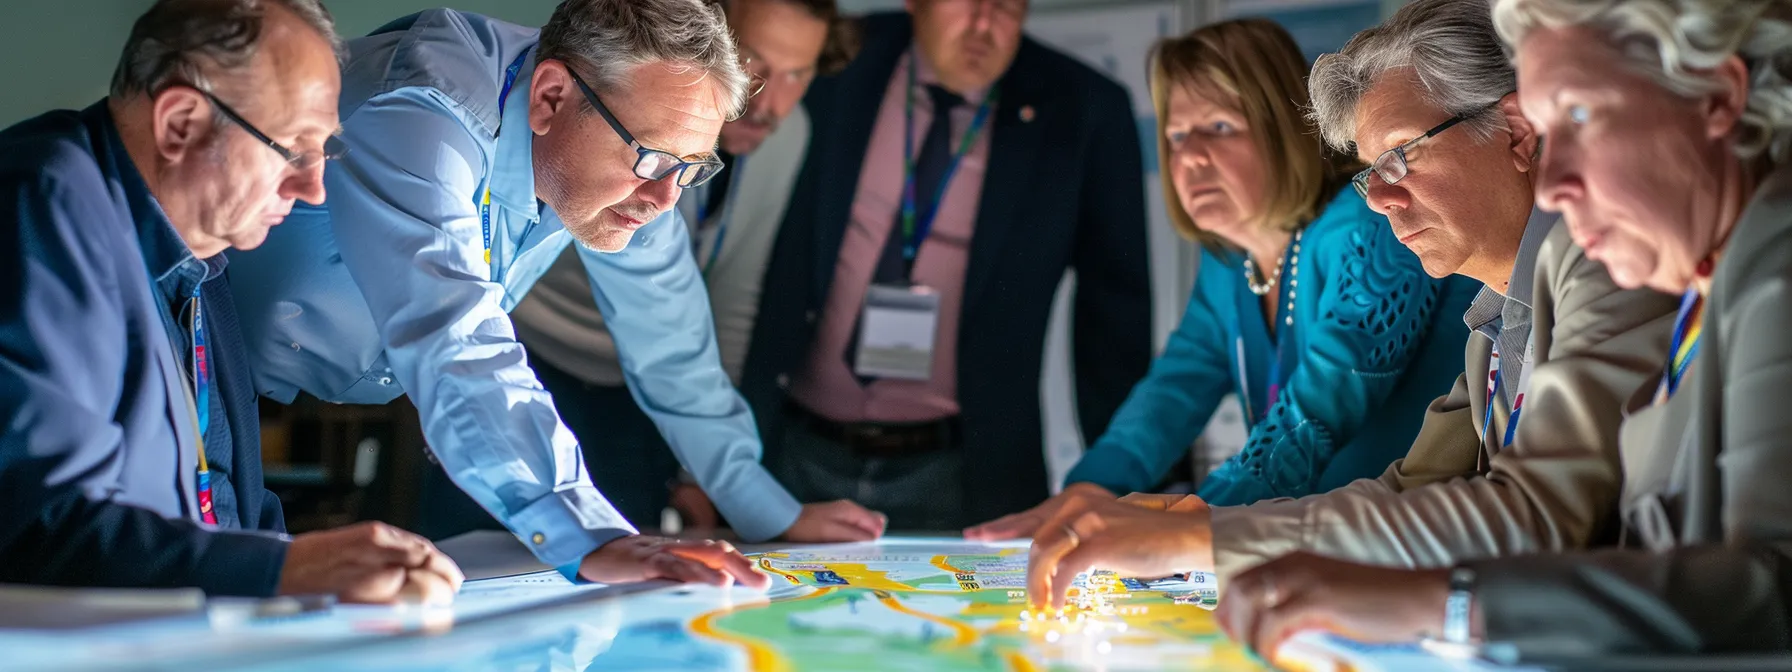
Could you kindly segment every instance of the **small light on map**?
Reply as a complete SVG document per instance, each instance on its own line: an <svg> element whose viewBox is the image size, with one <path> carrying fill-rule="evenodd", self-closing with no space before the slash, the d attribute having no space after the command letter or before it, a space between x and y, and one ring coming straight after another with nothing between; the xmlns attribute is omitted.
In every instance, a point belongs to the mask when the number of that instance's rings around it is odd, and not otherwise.
<svg viewBox="0 0 1792 672"><path fill-rule="evenodd" d="M1061 636L1057 630L1047 631L1046 638L1047 643L1054 643L1058 642Z"/></svg>
<svg viewBox="0 0 1792 672"><path fill-rule="evenodd" d="M1113 648L1111 642L1104 640L1095 645L1097 652L1104 655L1111 653Z"/></svg>

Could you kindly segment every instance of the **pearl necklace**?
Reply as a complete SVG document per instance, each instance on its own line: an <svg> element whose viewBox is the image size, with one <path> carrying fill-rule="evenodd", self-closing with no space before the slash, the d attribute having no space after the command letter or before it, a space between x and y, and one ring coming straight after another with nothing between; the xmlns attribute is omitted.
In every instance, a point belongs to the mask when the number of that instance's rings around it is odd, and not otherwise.
<svg viewBox="0 0 1792 672"><path fill-rule="evenodd" d="M1283 255L1277 258L1277 262L1273 274L1259 281L1256 266L1247 252L1243 263L1244 273L1249 291L1258 296L1265 296L1275 287L1280 278L1283 271L1283 261L1288 255ZM1297 231L1291 243L1294 260L1290 271L1292 275L1298 273L1298 256L1300 249L1299 245L1303 231Z"/></svg>

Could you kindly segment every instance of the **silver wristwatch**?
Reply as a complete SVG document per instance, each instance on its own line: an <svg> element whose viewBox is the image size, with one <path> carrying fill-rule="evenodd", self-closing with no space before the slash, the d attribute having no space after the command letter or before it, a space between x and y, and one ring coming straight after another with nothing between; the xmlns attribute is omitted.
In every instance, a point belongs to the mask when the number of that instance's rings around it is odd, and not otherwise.
<svg viewBox="0 0 1792 672"><path fill-rule="evenodd" d="M1451 570L1449 581L1449 591L1445 605L1445 615L1443 629L1443 640L1448 643L1462 645L1473 644L1471 625L1475 582L1476 576L1473 569L1461 565Z"/></svg>
<svg viewBox="0 0 1792 672"><path fill-rule="evenodd" d="M1474 570L1468 567L1459 566L1451 570L1441 638L1426 637L1421 643L1426 650L1441 656L1460 659L1476 658L1480 655L1481 643L1473 637L1471 625L1474 604L1473 600L1476 578Z"/></svg>

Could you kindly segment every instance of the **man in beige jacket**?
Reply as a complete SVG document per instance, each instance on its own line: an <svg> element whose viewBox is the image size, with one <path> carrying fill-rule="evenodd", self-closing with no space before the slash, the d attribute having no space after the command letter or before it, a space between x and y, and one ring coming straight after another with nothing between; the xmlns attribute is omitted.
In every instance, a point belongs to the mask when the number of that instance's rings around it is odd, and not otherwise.
<svg viewBox="0 0 1792 672"><path fill-rule="evenodd" d="M1621 477L1617 441L1622 402L1658 369L1665 356L1675 309L1674 299L1648 290L1622 290L1572 243L1556 216L1532 211L1533 167L1540 139L1521 115L1514 96L1515 76L1493 31L1485 0L1419 0L1352 40L1341 53L1320 58L1311 77L1315 114L1328 141L1372 163L1355 183L1433 275L1460 273L1483 281L1488 287L1464 316L1473 332L1465 349L1465 372L1449 394L1433 402L1410 453L1377 480L1362 480L1323 495L1212 509L1192 498L1132 497L1135 506L1092 500L1068 506L1036 532L1028 584L1035 603L1058 608L1071 577L1095 566L1144 575L1214 570L1222 583L1255 564L1298 550L1368 563L1406 567L1446 567L1462 560L1583 547L1612 538Z"/></svg>

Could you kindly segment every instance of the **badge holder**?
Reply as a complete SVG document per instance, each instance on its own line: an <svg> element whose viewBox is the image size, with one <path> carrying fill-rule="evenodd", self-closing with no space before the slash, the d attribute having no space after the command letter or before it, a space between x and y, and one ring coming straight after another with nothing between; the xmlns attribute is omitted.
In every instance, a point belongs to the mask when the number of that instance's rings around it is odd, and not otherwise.
<svg viewBox="0 0 1792 672"><path fill-rule="evenodd" d="M855 372L858 376L870 378L887 378L923 381L930 379L940 307L940 295L930 287L899 285L872 285L868 290L862 314L860 337L856 347Z"/></svg>

